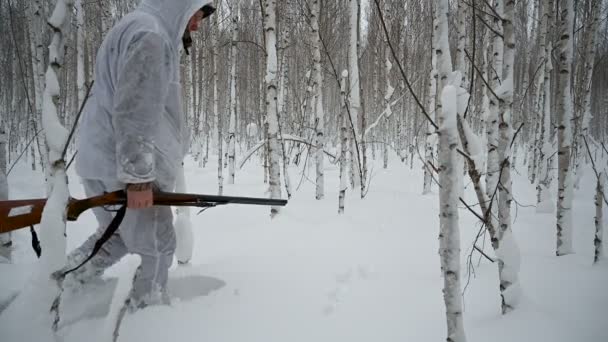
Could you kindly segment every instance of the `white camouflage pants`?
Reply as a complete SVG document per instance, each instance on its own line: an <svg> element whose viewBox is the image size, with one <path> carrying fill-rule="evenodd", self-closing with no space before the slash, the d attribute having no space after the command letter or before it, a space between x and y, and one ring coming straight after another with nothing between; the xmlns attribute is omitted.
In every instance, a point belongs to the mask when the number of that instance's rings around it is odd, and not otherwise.
<svg viewBox="0 0 608 342"><path fill-rule="evenodd" d="M104 270L120 260L124 256L129 253L139 254L141 258L141 263L134 281L132 295L133 304L137 306L162 303L167 305L169 301L167 290L168 270L172 263L176 245L176 239L171 208L166 206L157 206L147 209L132 210L127 209L125 216L118 230L103 246L95 256L79 269L66 277L66 281L75 281L83 284L100 277ZM98 230L80 246L69 254L67 268L72 268L78 265L90 255L96 242L111 222L115 213L107 208L98 207L93 209L95 215L99 223ZM123 183L110 184L99 180L84 179L82 180L87 197L95 196L125 188Z"/></svg>

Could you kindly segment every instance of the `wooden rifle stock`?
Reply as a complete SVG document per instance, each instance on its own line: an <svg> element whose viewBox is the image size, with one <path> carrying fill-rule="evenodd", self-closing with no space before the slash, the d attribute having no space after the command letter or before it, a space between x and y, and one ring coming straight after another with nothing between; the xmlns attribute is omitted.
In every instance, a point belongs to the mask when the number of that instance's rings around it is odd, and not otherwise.
<svg viewBox="0 0 608 342"><path fill-rule="evenodd" d="M154 191L154 205L173 206L210 207L227 204L238 204L284 206L287 204L287 200L244 197L221 196L209 195L177 193ZM48 199L27 199L25 200L18 200L0 201L0 233L4 233L38 224L41 220L42 212ZM121 205L126 204L126 193L122 190L84 199L78 199L70 198L66 210L66 216L68 221L76 221L83 212L94 207Z"/></svg>

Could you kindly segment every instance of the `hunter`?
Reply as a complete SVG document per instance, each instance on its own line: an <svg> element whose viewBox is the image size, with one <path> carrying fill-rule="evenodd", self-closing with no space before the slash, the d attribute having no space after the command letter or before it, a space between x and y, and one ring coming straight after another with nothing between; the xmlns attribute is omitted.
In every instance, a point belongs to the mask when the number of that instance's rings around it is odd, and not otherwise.
<svg viewBox="0 0 608 342"><path fill-rule="evenodd" d="M172 191L175 185L176 174L189 145L189 135L183 110L179 67L181 49L191 45L190 33L197 30L202 19L212 14L216 10L208 0L144 0L135 10L124 17L107 33L98 52L95 67L95 82L84 112L77 141L76 171L82 180L86 195L90 197L122 189L127 191L127 210L119 228L90 261L65 277L64 288L77 289L82 284L101 279L102 272L130 252L141 256L141 264L135 277L129 305L134 309L157 304L169 304L170 300L167 290L168 270L172 263L176 244L171 207L153 206L153 189ZM96 242L113 219L114 212L98 207L93 210L99 224L97 231L69 255L66 270L78 265L90 255Z"/></svg>

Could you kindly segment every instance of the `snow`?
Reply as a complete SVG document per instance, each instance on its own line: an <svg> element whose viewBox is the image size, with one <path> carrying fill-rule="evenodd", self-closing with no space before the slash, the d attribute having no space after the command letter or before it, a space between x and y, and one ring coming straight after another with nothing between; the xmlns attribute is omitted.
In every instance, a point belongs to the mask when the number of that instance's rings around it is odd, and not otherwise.
<svg viewBox="0 0 608 342"><path fill-rule="evenodd" d="M469 124L467 120L462 120L464 134L467 140L468 146L469 157L474 161L475 167L478 172L483 173L485 169L485 160L484 151L482 147L480 138L474 133Z"/></svg>
<svg viewBox="0 0 608 342"><path fill-rule="evenodd" d="M112 268L118 268L118 271L121 276L118 281L114 295L111 301L110 310L103 323L101 333L96 336L96 337L99 342L107 342L114 340L113 336L118 333L120 337L120 332L118 329L120 326L121 314L121 310L124 310L125 301L128 299L132 289L132 279L133 281L137 269L141 263L141 258L137 255L128 255Z"/></svg>
<svg viewBox="0 0 608 342"><path fill-rule="evenodd" d="M314 185L305 181L279 216L271 221L266 208L254 206L228 206L210 209L199 215L192 214L195 249L189 266L172 268L170 281L176 281L175 274L199 276L204 283L181 284L192 296L188 299L174 300L171 307L151 307L125 317L118 341L166 342L215 341L229 342L282 341L445 341L446 330L437 238L439 225L437 195L421 196L423 173L419 160L413 169L394 160L390 169L383 170L378 159L368 196L363 200L347 194L344 215L336 212L339 178L337 165L326 164L326 198L319 201L314 199ZM497 267L475 253L473 259L476 268L464 295L464 326L468 341L553 341L607 341L606 318L608 311L608 262L592 266L593 257L595 177L585 177L574 195L573 218L575 225L573 244L575 254L555 257L555 215L537 214L534 207L514 207L513 232L521 250L520 280L522 288L521 306L506 316L501 315ZM0 309L19 290L26 291L38 263L30 247L29 233L24 230L14 233L14 265L0 264ZM17 307L12 306L0 315L1 342L50 341L53 337L43 327L49 310L38 310L20 321L12 315ZM12 198L29 198L44 196L43 174L31 172L26 162L17 165L9 177ZM217 158L212 156L207 168L198 168L198 163L188 157L186 161L186 184L189 192L214 194L217 188ZM225 194L264 197L263 169L254 163L246 163L235 185L225 185ZM460 208L463 287L466 283L466 258L478 229L477 220L465 208ZM68 250L75 248L97 227L92 212L85 212L79 221L68 223ZM61 332L64 342L86 341L105 324L103 318L76 323ZM536 202L536 192L525 177L514 174L513 195L522 206ZM73 197L85 197L78 178L71 169L69 187ZM115 266L106 276L129 279L128 272ZM467 202L476 203L472 187L468 187L464 195ZM218 282L226 283L213 291L202 289ZM492 249L486 239L484 251L492 256Z"/></svg>
<svg viewBox="0 0 608 342"><path fill-rule="evenodd" d="M451 84L445 86L441 94L441 101L444 114L444 118L442 122L440 122L440 130L444 131L449 130L456 129L457 120L458 100L458 96L460 88Z"/></svg>

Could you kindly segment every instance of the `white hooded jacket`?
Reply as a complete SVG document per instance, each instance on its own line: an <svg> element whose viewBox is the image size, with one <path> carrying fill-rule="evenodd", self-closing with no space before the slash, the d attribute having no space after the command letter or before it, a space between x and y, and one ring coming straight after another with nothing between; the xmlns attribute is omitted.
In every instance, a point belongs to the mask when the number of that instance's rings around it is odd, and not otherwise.
<svg viewBox="0 0 608 342"><path fill-rule="evenodd" d="M119 21L107 34L98 52L95 69L95 82L80 125L76 163L77 173L83 178L125 183L140 183L154 181L164 190L172 190L177 172L189 144L185 113L183 113L179 68L179 56L182 45L181 38L190 18L198 9L212 2L208 0L143 0L139 7Z"/></svg>

